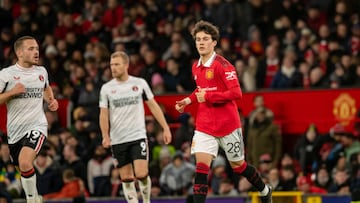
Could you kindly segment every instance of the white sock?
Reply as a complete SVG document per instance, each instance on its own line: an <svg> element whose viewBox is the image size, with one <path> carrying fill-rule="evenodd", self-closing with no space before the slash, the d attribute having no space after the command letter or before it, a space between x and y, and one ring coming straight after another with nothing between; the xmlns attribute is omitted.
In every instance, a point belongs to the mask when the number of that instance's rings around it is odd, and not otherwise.
<svg viewBox="0 0 360 203"><path fill-rule="evenodd" d="M139 181L139 185L141 194L142 195L143 203L150 203L151 189L151 180L149 176L148 175L144 182L143 181Z"/></svg>
<svg viewBox="0 0 360 203"><path fill-rule="evenodd" d="M128 203L138 203L137 193L135 187L134 181L130 181L132 182L122 182L122 186L125 198L126 199Z"/></svg>
<svg viewBox="0 0 360 203"><path fill-rule="evenodd" d="M264 189L260 192L260 196L266 196L269 192L269 186L265 185Z"/></svg>
<svg viewBox="0 0 360 203"><path fill-rule="evenodd" d="M36 185L36 174L35 174L30 177L26 178L22 176L21 175L21 180L22 186L24 190L26 197L26 199L28 203L33 202L35 202L35 200L38 195L38 193Z"/></svg>

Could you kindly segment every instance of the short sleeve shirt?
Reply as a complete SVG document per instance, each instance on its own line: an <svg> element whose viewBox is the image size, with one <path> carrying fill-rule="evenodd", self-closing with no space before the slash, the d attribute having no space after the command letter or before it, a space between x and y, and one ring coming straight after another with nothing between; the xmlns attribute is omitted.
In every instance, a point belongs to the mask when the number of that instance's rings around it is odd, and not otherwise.
<svg viewBox="0 0 360 203"><path fill-rule="evenodd" d="M108 108L109 110L110 131L111 145L119 144L146 138L145 119L144 100L151 100L154 96L149 86L145 80L141 78L130 76L128 80L124 82L117 81L116 79L113 79L102 86L100 94L99 108Z"/></svg>

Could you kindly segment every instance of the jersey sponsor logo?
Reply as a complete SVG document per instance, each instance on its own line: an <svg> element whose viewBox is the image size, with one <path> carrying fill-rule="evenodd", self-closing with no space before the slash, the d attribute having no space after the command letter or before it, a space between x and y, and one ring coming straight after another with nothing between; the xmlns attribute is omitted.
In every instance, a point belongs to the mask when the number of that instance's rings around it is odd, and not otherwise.
<svg viewBox="0 0 360 203"><path fill-rule="evenodd" d="M43 82L44 80L44 76L43 75L39 75L39 80Z"/></svg>
<svg viewBox="0 0 360 203"><path fill-rule="evenodd" d="M22 98L41 98L43 97L43 93L44 89L42 88L25 88L25 91L27 92L17 95L16 95L12 98L17 98L15 99Z"/></svg>
<svg viewBox="0 0 360 203"><path fill-rule="evenodd" d="M229 72L225 72L226 78L228 80L235 80L236 78L236 71L227 71Z"/></svg>
<svg viewBox="0 0 360 203"><path fill-rule="evenodd" d="M138 104L140 99L139 100L139 96L132 96L134 97L129 97L117 99L112 102L115 107L121 107L130 105L134 105Z"/></svg>
<svg viewBox="0 0 360 203"><path fill-rule="evenodd" d="M206 79L210 80L214 78L214 70L212 69L208 69L210 70L206 70L205 77Z"/></svg>
<svg viewBox="0 0 360 203"><path fill-rule="evenodd" d="M136 92L140 89L136 86L133 86L132 89L135 93Z"/></svg>
<svg viewBox="0 0 360 203"><path fill-rule="evenodd" d="M19 80L20 78L20 76L13 76L14 80Z"/></svg>
<svg viewBox="0 0 360 203"><path fill-rule="evenodd" d="M202 89L205 89L205 91L216 91L218 89L215 85L215 87L207 87Z"/></svg>

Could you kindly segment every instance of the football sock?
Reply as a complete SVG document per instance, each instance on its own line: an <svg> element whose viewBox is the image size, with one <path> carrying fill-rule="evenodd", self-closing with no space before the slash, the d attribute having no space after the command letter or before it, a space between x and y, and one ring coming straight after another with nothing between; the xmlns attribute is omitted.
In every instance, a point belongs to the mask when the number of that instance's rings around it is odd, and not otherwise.
<svg viewBox="0 0 360 203"><path fill-rule="evenodd" d="M138 203L137 193L136 191L135 184L133 180L123 180L122 185L125 198L126 199L128 203Z"/></svg>
<svg viewBox="0 0 360 203"><path fill-rule="evenodd" d="M233 169L234 173L241 175L247 178L247 179L261 194L265 192L264 196L265 195L268 193L268 187L266 187L260 176L256 170L253 166L244 162L241 166L234 168Z"/></svg>
<svg viewBox="0 0 360 203"><path fill-rule="evenodd" d="M142 197L143 203L150 203L151 189L151 180L149 176L146 177L142 179L139 179L139 184L140 190Z"/></svg>
<svg viewBox="0 0 360 203"><path fill-rule="evenodd" d="M28 171L22 172L21 173L21 183L25 193L27 202L35 202L35 200L38 195L38 193L36 183L36 176L35 169L33 168Z"/></svg>
<svg viewBox="0 0 360 203"><path fill-rule="evenodd" d="M194 202L199 203L205 203L206 198L208 190L207 176L208 176L209 171L210 167L203 163L198 163L196 166L196 170L194 187L193 191L194 195Z"/></svg>

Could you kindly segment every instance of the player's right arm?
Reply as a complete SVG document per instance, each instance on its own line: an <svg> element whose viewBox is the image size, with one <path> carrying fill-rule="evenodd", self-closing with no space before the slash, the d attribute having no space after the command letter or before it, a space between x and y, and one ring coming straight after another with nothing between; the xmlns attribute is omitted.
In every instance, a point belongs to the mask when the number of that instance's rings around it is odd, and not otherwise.
<svg viewBox="0 0 360 203"><path fill-rule="evenodd" d="M106 87L105 89L103 85L100 91L99 106L100 108L99 123L102 135L102 145L106 148L110 147L110 143L111 143L109 132L110 132L109 113L109 103L106 91Z"/></svg>
<svg viewBox="0 0 360 203"><path fill-rule="evenodd" d="M99 123L102 135L102 145L106 148L110 147L110 137L109 132L110 128L109 121L109 109L107 108L100 108L100 110Z"/></svg>
<svg viewBox="0 0 360 203"><path fill-rule="evenodd" d="M191 104L192 103L194 102L192 101L197 101L196 98L196 93L198 92L198 88L196 89L192 92L192 94L185 98L179 101L176 101L175 108L178 112L183 113L186 106Z"/></svg>
<svg viewBox="0 0 360 203"><path fill-rule="evenodd" d="M0 85L1 88L0 89L1 90L0 95L0 104L3 104L7 102L12 96L17 95L23 93L25 93L25 88L23 84L21 83L16 83L14 87L8 91L5 92L6 85ZM1 84L3 82L1 81L0 81Z"/></svg>

